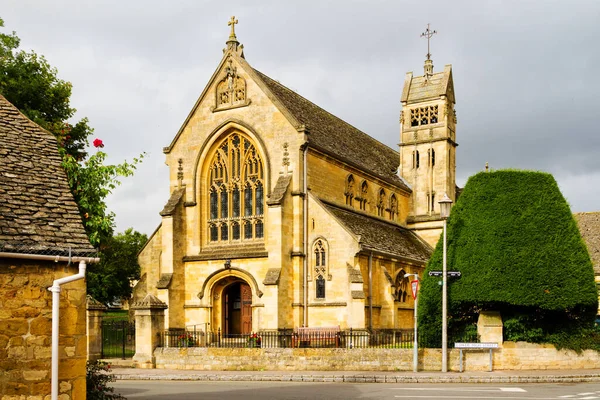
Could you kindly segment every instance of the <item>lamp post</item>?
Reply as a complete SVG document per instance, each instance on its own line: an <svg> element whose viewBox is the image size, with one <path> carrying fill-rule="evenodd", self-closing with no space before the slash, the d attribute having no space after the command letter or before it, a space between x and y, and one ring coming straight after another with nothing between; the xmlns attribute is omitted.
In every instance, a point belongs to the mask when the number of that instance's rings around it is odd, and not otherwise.
<svg viewBox="0 0 600 400"><path fill-rule="evenodd" d="M450 213L450 209L452 204L452 201L445 192L443 199L439 200L440 208L440 215L443 220L443 261L442 284L442 372L448 372L447 353L447 278L447 240L446 236L447 224L447 219Z"/></svg>
<svg viewBox="0 0 600 400"><path fill-rule="evenodd" d="M418 287L418 278L419 278L417 273L413 273L409 274L405 274L403 278L407 278L411 276L414 276L417 283L417 288L413 289L414 303L414 332L413 353L413 371L418 373L418 335L417 315L418 295L417 291Z"/></svg>

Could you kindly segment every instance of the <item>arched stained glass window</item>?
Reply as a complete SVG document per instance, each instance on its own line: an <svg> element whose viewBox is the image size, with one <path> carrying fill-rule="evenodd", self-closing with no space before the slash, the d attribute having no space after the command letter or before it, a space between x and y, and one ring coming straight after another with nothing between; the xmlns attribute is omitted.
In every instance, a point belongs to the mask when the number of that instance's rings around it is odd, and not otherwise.
<svg viewBox="0 0 600 400"><path fill-rule="evenodd" d="M209 212L207 224L208 228L208 237L210 242L228 242L232 241L262 239L264 235L264 172L263 163L259 153L249 138L240 133L233 133L222 140L218 145L210 162L208 184L209 189L208 204Z"/></svg>

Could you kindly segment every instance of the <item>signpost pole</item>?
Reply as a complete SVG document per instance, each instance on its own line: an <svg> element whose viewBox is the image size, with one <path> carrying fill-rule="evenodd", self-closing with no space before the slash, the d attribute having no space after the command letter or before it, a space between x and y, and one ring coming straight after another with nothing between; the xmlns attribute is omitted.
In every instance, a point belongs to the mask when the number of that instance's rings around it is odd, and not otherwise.
<svg viewBox="0 0 600 400"><path fill-rule="evenodd" d="M418 277L418 273L412 274L405 274L404 277L414 276L415 278L411 283L411 288L412 294L414 301L414 329L413 352L413 371L418 373L418 329L417 318L418 296L418 288L419 284Z"/></svg>
<svg viewBox="0 0 600 400"><path fill-rule="evenodd" d="M417 314L418 296L415 296L414 305L414 332L413 355L413 370L414 372L418 372L418 333Z"/></svg>
<svg viewBox="0 0 600 400"><path fill-rule="evenodd" d="M443 261L442 284L442 372L448 372L447 361L447 260L446 237L447 224L446 219L444 219L443 226Z"/></svg>

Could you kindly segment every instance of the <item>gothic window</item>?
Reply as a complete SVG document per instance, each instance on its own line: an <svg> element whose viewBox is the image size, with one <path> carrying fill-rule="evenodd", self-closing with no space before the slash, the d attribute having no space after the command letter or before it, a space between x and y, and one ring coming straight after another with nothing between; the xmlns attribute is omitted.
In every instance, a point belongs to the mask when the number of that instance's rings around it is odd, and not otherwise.
<svg viewBox="0 0 600 400"><path fill-rule="evenodd" d="M319 275L316 280L316 298L319 299L324 299L325 297L325 280L322 275Z"/></svg>
<svg viewBox="0 0 600 400"><path fill-rule="evenodd" d="M433 212L434 211L435 203L435 193L433 192L427 194L427 204L428 210Z"/></svg>
<svg viewBox="0 0 600 400"><path fill-rule="evenodd" d="M355 188L354 190L355 181L353 177L353 175L349 175L346 181L346 185L345 192L344 191L346 201L346 205L352 206L353 205L354 193Z"/></svg>
<svg viewBox="0 0 600 400"><path fill-rule="evenodd" d="M210 164L209 172L208 221L209 241L214 242L226 242L244 240L262 239L264 235L264 182L263 163L252 142L245 136L238 133L233 133L220 142Z"/></svg>
<svg viewBox="0 0 600 400"><path fill-rule="evenodd" d="M405 302L407 301L409 286L409 279L404 277L406 273L403 269L397 275L395 281L395 300L401 302Z"/></svg>
<svg viewBox="0 0 600 400"><path fill-rule="evenodd" d="M368 189L368 183L364 180L361 185L361 194L360 209L364 211L366 211L369 194Z"/></svg>
<svg viewBox="0 0 600 400"><path fill-rule="evenodd" d="M428 149L428 165L432 167L435 166L435 150L433 149Z"/></svg>
<svg viewBox="0 0 600 400"><path fill-rule="evenodd" d="M412 154L413 158L413 169L418 169L420 164L420 155L418 150L414 150Z"/></svg>
<svg viewBox="0 0 600 400"><path fill-rule="evenodd" d="M328 273L328 266L326 242L322 239L318 239L315 243L313 247L313 255L314 253L313 262L314 272L316 277L315 282L316 298L321 299L325 299L325 280L324 276Z"/></svg>
<svg viewBox="0 0 600 400"><path fill-rule="evenodd" d="M416 127L429 124L434 124L438 122L438 105L434 105L430 106L416 108L411 110L411 127Z"/></svg>
<svg viewBox="0 0 600 400"><path fill-rule="evenodd" d="M377 207L377 215L381 217L384 217L385 207L385 191L386 190L382 189L379 192L379 197Z"/></svg>
<svg viewBox="0 0 600 400"><path fill-rule="evenodd" d="M393 221L395 221L397 217L398 213L398 208L397 199L395 195L396 194L392 194L390 198L390 219Z"/></svg>

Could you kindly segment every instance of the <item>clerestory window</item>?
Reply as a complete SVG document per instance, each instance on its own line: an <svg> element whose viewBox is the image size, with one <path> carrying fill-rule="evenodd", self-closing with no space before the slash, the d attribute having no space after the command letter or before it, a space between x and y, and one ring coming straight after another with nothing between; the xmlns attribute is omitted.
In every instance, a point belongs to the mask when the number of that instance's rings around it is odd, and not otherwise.
<svg viewBox="0 0 600 400"><path fill-rule="evenodd" d="M346 205L351 206L353 206L353 202L355 194L355 181L352 175L348 175L346 182L346 186L344 194L345 194Z"/></svg>
<svg viewBox="0 0 600 400"><path fill-rule="evenodd" d="M234 133L225 138L219 145L210 163L208 206L209 210L208 227L209 242L226 242L261 239L264 237L264 170L261 158L251 140L240 133Z"/></svg>

